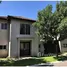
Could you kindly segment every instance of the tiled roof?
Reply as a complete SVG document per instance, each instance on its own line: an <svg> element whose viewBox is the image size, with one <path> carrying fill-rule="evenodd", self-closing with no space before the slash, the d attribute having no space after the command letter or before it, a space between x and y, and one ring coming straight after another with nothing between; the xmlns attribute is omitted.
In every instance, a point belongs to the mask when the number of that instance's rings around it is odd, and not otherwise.
<svg viewBox="0 0 67 67"><path fill-rule="evenodd" d="M9 17L22 20L32 21L35 22L36 20L31 19L20 16L9 16Z"/></svg>
<svg viewBox="0 0 67 67"><path fill-rule="evenodd" d="M0 19L4 19L7 20L8 18L9 17L10 17L10 18L23 20L35 22L36 20L31 19L20 16L8 16L7 18L7 16L0 16Z"/></svg>
<svg viewBox="0 0 67 67"><path fill-rule="evenodd" d="M4 19L7 20L7 16L0 16L0 19Z"/></svg>

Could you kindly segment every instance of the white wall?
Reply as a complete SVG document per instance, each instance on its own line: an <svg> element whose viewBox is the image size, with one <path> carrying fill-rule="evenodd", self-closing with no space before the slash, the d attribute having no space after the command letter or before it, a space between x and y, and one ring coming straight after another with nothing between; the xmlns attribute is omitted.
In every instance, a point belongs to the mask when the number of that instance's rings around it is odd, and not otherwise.
<svg viewBox="0 0 67 67"><path fill-rule="evenodd" d="M17 43L17 38L16 37L19 33L19 21L17 20L18 21L12 20L11 21L11 33L10 31L11 35L11 40L10 38L11 42L11 45L10 52L9 52L11 57L17 56L17 51L18 53L17 48L18 48Z"/></svg>
<svg viewBox="0 0 67 67"><path fill-rule="evenodd" d="M32 26L32 22L27 21L29 22L26 21L22 21L14 19L12 19L11 22L11 49L10 53L12 54L10 54L12 58L13 57L19 56L20 51L19 53L20 49L19 51L20 47L20 40L32 40L31 47L31 54L32 56L37 55L38 51L38 39L36 34L35 33L35 28ZM20 24L22 23L26 24L24 23L29 24L31 25L31 32L30 33L32 34L28 35L24 36L25 35L20 35Z"/></svg>
<svg viewBox="0 0 67 67"><path fill-rule="evenodd" d="M62 44L67 44L67 39L65 39L61 41L61 52L66 52L67 50L67 46L66 48L62 46L64 45Z"/></svg>

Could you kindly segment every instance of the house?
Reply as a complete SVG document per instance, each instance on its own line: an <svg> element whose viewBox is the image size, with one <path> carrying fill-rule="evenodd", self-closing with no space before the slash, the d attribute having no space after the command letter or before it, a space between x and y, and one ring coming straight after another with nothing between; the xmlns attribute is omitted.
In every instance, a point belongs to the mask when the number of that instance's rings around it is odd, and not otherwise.
<svg viewBox="0 0 67 67"><path fill-rule="evenodd" d="M39 48L38 48L40 43L39 40L39 39L35 32L36 30L36 29L32 24L36 21L34 20L22 17L16 16L0 16L0 57L7 57L5 56L14 57L31 56L37 56Z"/></svg>
<svg viewBox="0 0 67 67"><path fill-rule="evenodd" d="M0 16L0 57L15 57L30 56L37 56L38 55L40 51L44 54L45 52L46 54L48 50L49 52L52 48L53 50L51 51L54 51L55 47L53 47L53 45L49 47L49 45L44 46L40 41L40 37L38 37L35 31L36 31L36 29L32 24L36 21L34 20L22 17L16 16ZM62 52L67 51L66 44L67 46L66 42L67 44L67 40L62 41L60 42L59 40L59 45L61 53ZM61 46L64 44L65 44L65 46ZM48 48L52 47L51 48L51 49Z"/></svg>
<svg viewBox="0 0 67 67"><path fill-rule="evenodd" d="M60 41L59 40L60 52L64 53L62 52L67 52L67 38L65 39L64 39Z"/></svg>

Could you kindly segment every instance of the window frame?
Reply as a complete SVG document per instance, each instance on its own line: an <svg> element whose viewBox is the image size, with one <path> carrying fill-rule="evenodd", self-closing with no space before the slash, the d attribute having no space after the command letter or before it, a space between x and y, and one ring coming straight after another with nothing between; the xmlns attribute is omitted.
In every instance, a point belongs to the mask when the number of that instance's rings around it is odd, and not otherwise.
<svg viewBox="0 0 67 67"><path fill-rule="evenodd" d="M1 28L2 30L6 30L7 28L7 23L1 23Z"/></svg>
<svg viewBox="0 0 67 67"><path fill-rule="evenodd" d="M30 24L20 24L20 35L30 35ZM25 30L23 31L25 32L21 32L21 29ZM23 25L24 27L25 28L22 27Z"/></svg>
<svg viewBox="0 0 67 67"><path fill-rule="evenodd" d="M67 48L67 44L63 44L63 47L66 48Z"/></svg>
<svg viewBox="0 0 67 67"><path fill-rule="evenodd" d="M0 50L6 49L6 45L0 45Z"/></svg>

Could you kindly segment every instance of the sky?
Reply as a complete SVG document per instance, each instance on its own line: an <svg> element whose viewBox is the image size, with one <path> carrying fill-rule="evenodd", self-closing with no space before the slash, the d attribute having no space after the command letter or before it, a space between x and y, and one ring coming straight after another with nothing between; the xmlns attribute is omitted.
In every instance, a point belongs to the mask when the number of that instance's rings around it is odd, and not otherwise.
<svg viewBox="0 0 67 67"><path fill-rule="evenodd" d="M54 1L2 1L0 5L0 16L5 16L9 15L14 16L22 16L28 18L30 18L36 20L37 18L38 11L43 9L49 4L51 4L53 7L53 11L55 11L56 7L56 3L58 2Z"/></svg>

